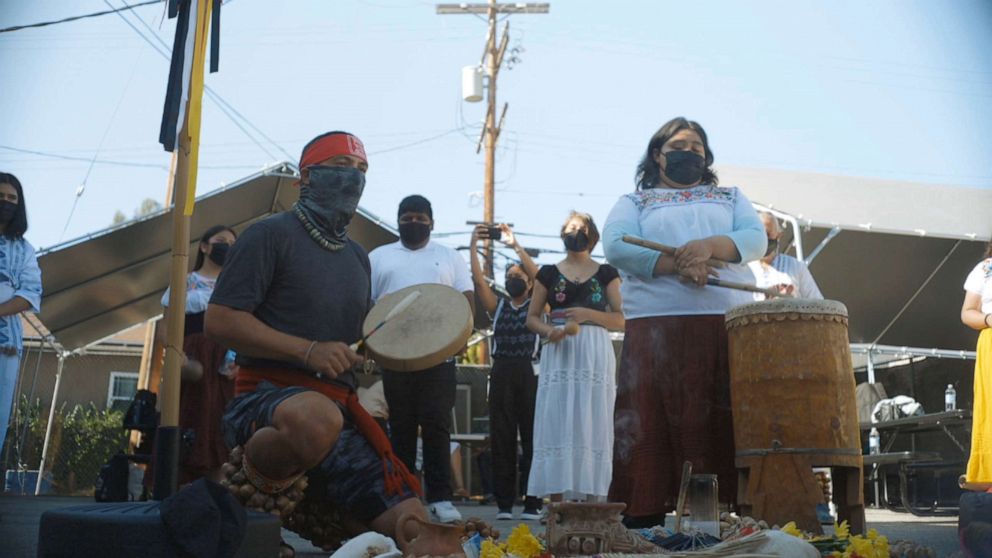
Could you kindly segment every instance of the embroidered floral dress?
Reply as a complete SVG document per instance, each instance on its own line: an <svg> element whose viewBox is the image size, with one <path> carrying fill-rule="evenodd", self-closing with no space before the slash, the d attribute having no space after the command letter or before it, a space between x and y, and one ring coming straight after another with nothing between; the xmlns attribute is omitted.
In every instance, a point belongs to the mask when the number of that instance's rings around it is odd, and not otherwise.
<svg viewBox="0 0 992 558"><path fill-rule="evenodd" d="M542 355L535 413L533 459L528 485L528 495L542 497L551 494L564 494L566 498L605 497L608 491L612 474L613 417L616 388L616 359L607 330L597 325L582 324L578 335L565 337L561 342L545 345ZM617 270L610 265L601 265L596 274L585 282L577 283L563 276L556 266L543 266L536 277L547 290L553 324L561 325L565 322L564 310L575 307L583 307L601 311L608 311L606 287L619 278Z"/></svg>

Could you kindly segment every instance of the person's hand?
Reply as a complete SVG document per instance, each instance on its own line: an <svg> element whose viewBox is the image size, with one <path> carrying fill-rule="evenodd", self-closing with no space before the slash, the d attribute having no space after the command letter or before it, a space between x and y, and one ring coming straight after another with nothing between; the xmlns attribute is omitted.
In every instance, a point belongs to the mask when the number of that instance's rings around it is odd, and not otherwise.
<svg viewBox="0 0 992 558"><path fill-rule="evenodd" d="M575 322L579 324L592 321L592 312L590 309L582 307L573 307L565 310L564 313L567 319Z"/></svg>
<svg viewBox="0 0 992 558"><path fill-rule="evenodd" d="M704 263L712 257L712 251L708 243L703 239L698 239L688 242L676 249L675 256L675 262L676 268L680 273L684 269L693 267Z"/></svg>
<svg viewBox="0 0 992 558"><path fill-rule="evenodd" d="M701 287L706 285L709 276L717 277L718 273L716 269L704 263L701 263L697 265L676 269L681 281L694 284Z"/></svg>
<svg viewBox="0 0 992 558"><path fill-rule="evenodd" d="M332 379L356 365L364 363L364 357L355 352L346 344L334 341L328 342L319 342L314 345L304 363L305 368Z"/></svg>
<svg viewBox="0 0 992 558"><path fill-rule="evenodd" d="M559 327L554 327L549 333L547 337L549 343L557 343L566 337L566 335L563 328Z"/></svg>
<svg viewBox="0 0 992 558"><path fill-rule="evenodd" d="M480 239L489 239L488 230L486 225L479 224L474 227L471 237L470 244L473 247L477 246Z"/></svg>
<svg viewBox="0 0 992 558"><path fill-rule="evenodd" d="M781 294L788 296L795 296L795 286L790 284L786 284L782 283L784 284L779 284L772 287Z"/></svg>
<svg viewBox="0 0 992 558"><path fill-rule="evenodd" d="M502 223L498 225L498 226L502 233L501 236L501 242L507 246L514 249L517 247L517 242L511 227L508 224Z"/></svg>
<svg viewBox="0 0 992 558"><path fill-rule="evenodd" d="M183 382L193 383L198 382L202 379L204 372L202 364L198 360L191 359L186 356L180 368L181 380Z"/></svg>

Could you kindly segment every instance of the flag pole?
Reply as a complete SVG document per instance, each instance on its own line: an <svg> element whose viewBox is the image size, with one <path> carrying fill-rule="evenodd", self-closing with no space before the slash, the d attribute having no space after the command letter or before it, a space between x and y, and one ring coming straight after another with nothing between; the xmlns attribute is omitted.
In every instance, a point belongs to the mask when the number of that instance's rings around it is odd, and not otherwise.
<svg viewBox="0 0 992 558"><path fill-rule="evenodd" d="M167 340L160 396L161 418L155 441L155 474L153 499L161 500L175 493L178 487L178 471L181 437L179 425L180 381L180 368L185 358L183 349L186 296L186 281L190 240L190 223L195 197L201 110L202 106L204 64L206 51L207 29L212 0L200 0L194 4L196 8L195 19L196 23L189 91L189 98L181 128L177 138L177 152L172 214L173 234L170 279L170 298L166 313Z"/></svg>

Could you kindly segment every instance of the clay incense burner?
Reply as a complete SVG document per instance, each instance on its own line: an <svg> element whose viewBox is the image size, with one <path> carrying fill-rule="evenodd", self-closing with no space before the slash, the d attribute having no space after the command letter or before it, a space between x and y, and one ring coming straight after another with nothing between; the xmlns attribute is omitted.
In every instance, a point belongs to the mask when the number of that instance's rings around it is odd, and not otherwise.
<svg viewBox="0 0 992 558"><path fill-rule="evenodd" d="M548 504L548 518L546 534L546 543L549 551L555 556L593 555L607 553L640 554L664 554L663 550L638 536L622 525L620 515L627 505L620 503L580 503L564 502Z"/></svg>

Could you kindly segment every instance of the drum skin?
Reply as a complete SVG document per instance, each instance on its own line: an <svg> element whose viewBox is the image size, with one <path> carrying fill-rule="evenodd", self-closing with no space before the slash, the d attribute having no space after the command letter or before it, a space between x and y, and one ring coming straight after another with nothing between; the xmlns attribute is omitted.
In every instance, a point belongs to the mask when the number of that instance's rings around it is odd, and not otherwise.
<svg viewBox="0 0 992 558"><path fill-rule="evenodd" d="M405 288L382 297L368 314L363 325L363 335L367 335L383 320L390 310L414 291L419 291L420 295L414 302L367 339L365 345L376 361L385 369L399 371L419 371L438 365L455 355L464 348L472 332L472 317L470 305L464 294L448 286L437 284L420 284Z"/></svg>
<svg viewBox="0 0 992 558"><path fill-rule="evenodd" d="M799 453L817 453L860 456L861 449L855 390L847 328L847 309L837 301L780 298L775 300L748 304L731 309L726 316L729 344L731 396L736 450L738 457L753 454L753 450L782 449Z"/></svg>

